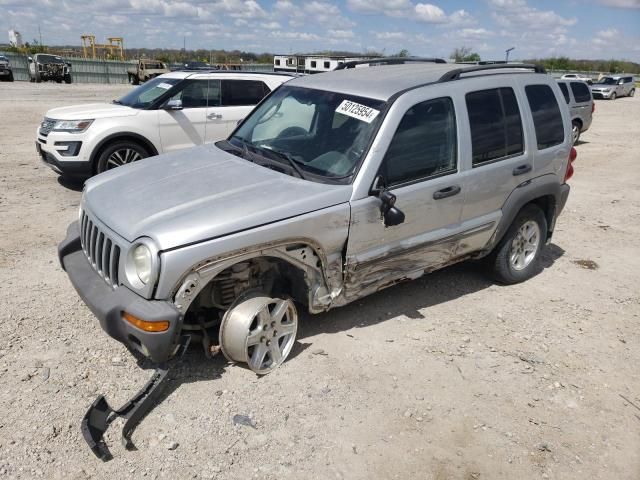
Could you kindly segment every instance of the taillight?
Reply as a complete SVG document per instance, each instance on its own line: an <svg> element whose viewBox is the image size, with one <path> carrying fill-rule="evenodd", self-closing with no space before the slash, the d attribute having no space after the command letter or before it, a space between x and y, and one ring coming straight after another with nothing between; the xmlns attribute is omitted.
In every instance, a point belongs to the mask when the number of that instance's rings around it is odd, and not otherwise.
<svg viewBox="0 0 640 480"><path fill-rule="evenodd" d="M595 102L592 101L592 105L591 112L593 114L595 110Z"/></svg>
<svg viewBox="0 0 640 480"><path fill-rule="evenodd" d="M577 152L575 148L576 147L572 147L570 151L569 159L568 160L567 167L565 175L564 182L565 183L573 176L574 172L573 163L577 157Z"/></svg>

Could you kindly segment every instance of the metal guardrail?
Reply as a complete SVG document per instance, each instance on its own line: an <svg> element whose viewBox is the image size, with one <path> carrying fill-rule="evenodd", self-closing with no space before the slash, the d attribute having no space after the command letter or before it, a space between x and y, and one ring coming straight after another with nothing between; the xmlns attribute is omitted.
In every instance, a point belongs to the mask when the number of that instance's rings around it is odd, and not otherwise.
<svg viewBox="0 0 640 480"><path fill-rule="evenodd" d="M87 59L71 57L62 57L64 60L72 65L71 70L74 83L120 84L128 83L127 69L134 67L138 62L134 60L128 61ZM10 61L14 74L15 81L29 81L27 55L0 51L0 55L5 55ZM273 65L269 64L242 64L242 70L261 71L273 71Z"/></svg>

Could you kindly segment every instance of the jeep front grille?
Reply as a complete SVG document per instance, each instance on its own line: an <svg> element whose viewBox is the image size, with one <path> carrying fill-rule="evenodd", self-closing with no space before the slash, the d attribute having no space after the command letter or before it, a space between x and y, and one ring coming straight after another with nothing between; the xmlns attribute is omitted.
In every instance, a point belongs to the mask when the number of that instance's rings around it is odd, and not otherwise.
<svg viewBox="0 0 640 480"><path fill-rule="evenodd" d="M110 285L115 288L118 287L118 272L120 252L120 247L116 244L103 232L98 227L86 213L82 211L80 223L81 243L84 252L89 262L97 273Z"/></svg>
<svg viewBox="0 0 640 480"><path fill-rule="evenodd" d="M44 136L45 137L50 133L53 128L55 124L55 120L50 119L45 117L42 123L41 123L39 131L40 135Z"/></svg>

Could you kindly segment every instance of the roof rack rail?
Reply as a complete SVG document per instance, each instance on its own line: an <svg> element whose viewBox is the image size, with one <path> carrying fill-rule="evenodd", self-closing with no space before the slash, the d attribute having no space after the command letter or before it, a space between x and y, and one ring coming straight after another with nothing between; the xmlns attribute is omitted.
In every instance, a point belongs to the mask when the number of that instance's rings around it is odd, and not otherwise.
<svg viewBox="0 0 640 480"><path fill-rule="evenodd" d="M333 70L338 70L356 68L356 66L361 65L377 66L382 65L393 65L409 63L434 63L443 64L447 63L444 59L438 58L407 57L406 57L388 57L384 58L376 58L365 60L351 61L339 65Z"/></svg>
<svg viewBox="0 0 640 480"><path fill-rule="evenodd" d="M507 69L522 69L533 70L535 73L546 74L546 70L542 66L533 64L490 64L473 66L454 69L444 74L437 82L446 82L460 79L461 74L472 73L474 72Z"/></svg>
<svg viewBox="0 0 640 480"><path fill-rule="evenodd" d="M191 69L181 68L183 69L172 70L171 73L179 72L192 73L199 73L204 74L209 73L232 74L236 74L240 73L244 74L267 75L275 75L296 77L301 75L294 72L277 71L277 72L272 71L240 70L207 69Z"/></svg>

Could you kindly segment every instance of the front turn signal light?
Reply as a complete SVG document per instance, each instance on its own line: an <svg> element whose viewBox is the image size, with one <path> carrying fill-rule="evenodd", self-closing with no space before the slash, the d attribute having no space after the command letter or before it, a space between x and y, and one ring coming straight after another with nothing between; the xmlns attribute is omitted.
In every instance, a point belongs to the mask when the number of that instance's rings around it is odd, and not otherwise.
<svg viewBox="0 0 640 480"><path fill-rule="evenodd" d="M137 328L146 332L163 332L168 330L170 323L169 321L148 321L140 319L126 312L123 312L122 317L128 322Z"/></svg>

